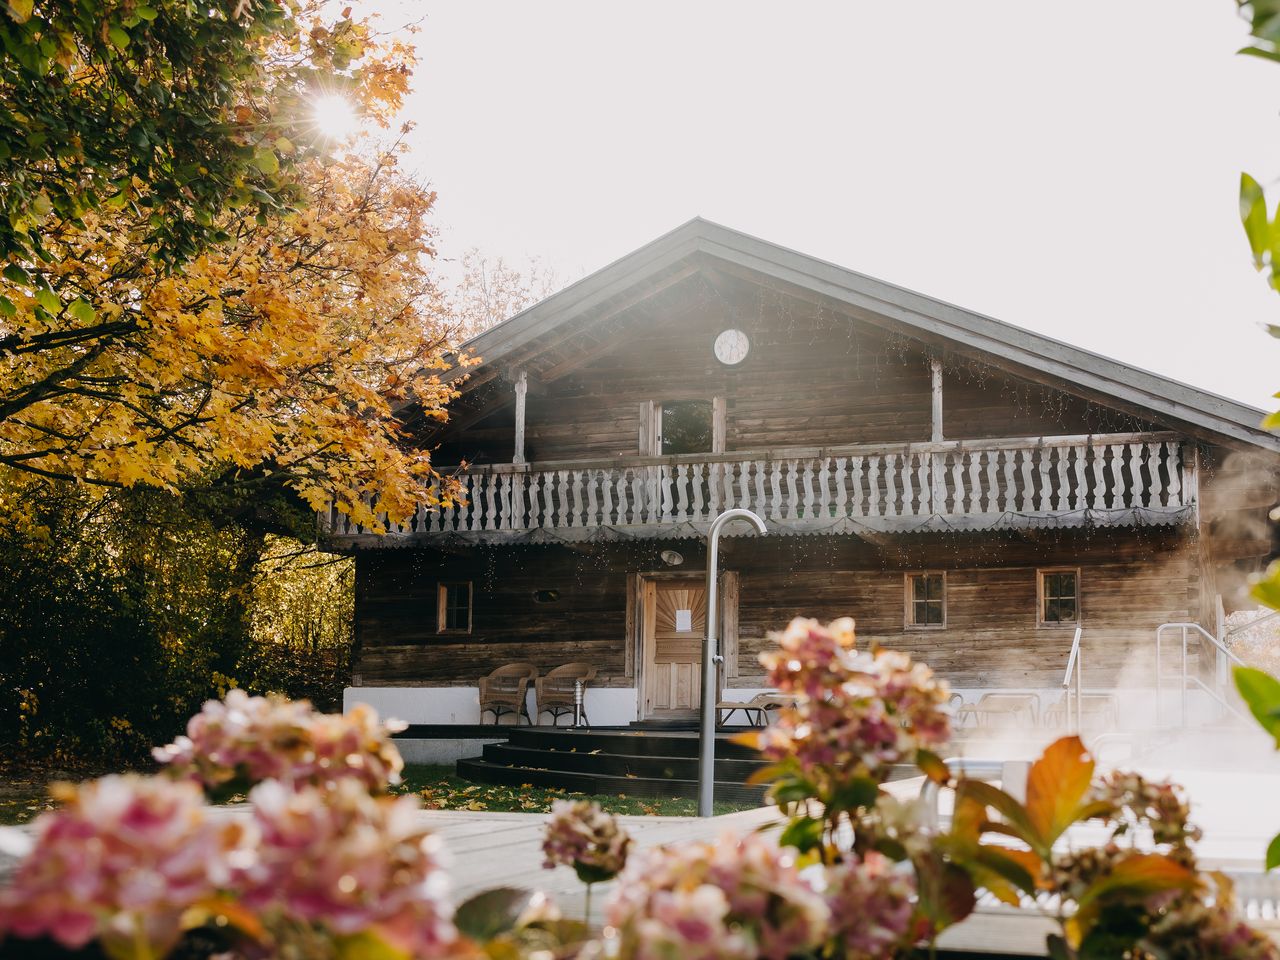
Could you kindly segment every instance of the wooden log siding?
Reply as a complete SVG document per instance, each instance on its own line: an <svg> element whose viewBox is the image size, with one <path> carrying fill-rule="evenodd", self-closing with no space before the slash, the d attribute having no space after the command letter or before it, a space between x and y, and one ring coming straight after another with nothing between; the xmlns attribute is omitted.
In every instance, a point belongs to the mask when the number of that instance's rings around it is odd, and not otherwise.
<svg viewBox="0 0 1280 960"><path fill-rule="evenodd" d="M1027 535L1015 532L946 534L877 545L852 536L737 539L722 543L723 597L736 593L737 649L725 649L728 686L750 688L766 684L757 656L772 644L767 635L798 615L827 619L854 615L860 639L912 652L958 686L1058 686L1075 626L1037 623L1037 568L1080 568L1080 608L1085 629L1086 685L1105 686L1114 679L1141 686L1150 682L1153 633L1159 623L1194 618L1201 604L1196 569L1199 544L1188 526L1145 528L1068 528ZM357 669L362 684L468 685L500 663L528 659L544 671L577 659L599 667L598 687L631 687L641 667L636 661L639 625L634 602L640 577L696 577L706 559L702 544L657 540L570 544L365 551L357 555L356 617L360 641ZM925 631L903 625L904 573L926 569L947 571L946 626ZM473 635L461 639L435 632L434 604L438 582L470 580L474 591ZM670 546L685 554L682 567L670 568L659 557ZM538 591L549 588L560 593L556 603L538 603Z"/></svg>
<svg viewBox="0 0 1280 960"><path fill-rule="evenodd" d="M389 527L390 539L426 540L451 537L496 542L518 538L596 539L609 533L635 537L699 537L720 511L741 506L763 515L773 533L913 532L934 529L998 529L1002 527L1172 524L1195 518L1196 479L1191 446L1172 434L1112 434L1096 436L1024 438L839 447L553 463L507 464L473 467L461 476L462 500L439 510L422 506L410 521ZM321 519L322 531L336 540L370 535L332 509Z"/></svg>

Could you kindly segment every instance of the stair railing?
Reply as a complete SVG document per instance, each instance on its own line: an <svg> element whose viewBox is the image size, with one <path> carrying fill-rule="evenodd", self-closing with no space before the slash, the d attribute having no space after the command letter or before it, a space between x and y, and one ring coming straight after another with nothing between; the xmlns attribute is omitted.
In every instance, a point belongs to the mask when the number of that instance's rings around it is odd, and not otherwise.
<svg viewBox="0 0 1280 960"><path fill-rule="evenodd" d="M1156 720L1158 726L1163 726L1163 691L1165 676L1163 668L1163 647L1165 634L1169 631L1179 631L1181 638L1179 656L1179 696L1180 712L1178 725L1184 729L1187 725L1187 693L1191 686L1204 692L1224 710L1246 724L1251 723L1251 719L1221 694L1221 690L1215 689L1188 670L1188 640L1194 633L1213 646L1219 656L1240 667L1247 665L1221 641L1195 622L1169 622L1158 626L1156 633Z"/></svg>
<svg viewBox="0 0 1280 960"><path fill-rule="evenodd" d="M1082 724L1082 704L1083 692L1081 647L1082 627L1078 625L1075 631L1062 686L1065 692L1065 716L1068 730L1079 734ZM1072 705L1074 696L1074 720Z"/></svg>

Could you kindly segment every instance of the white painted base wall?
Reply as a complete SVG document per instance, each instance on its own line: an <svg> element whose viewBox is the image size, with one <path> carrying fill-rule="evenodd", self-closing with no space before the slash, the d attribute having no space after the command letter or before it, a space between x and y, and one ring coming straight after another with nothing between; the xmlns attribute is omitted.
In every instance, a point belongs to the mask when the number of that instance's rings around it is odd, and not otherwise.
<svg viewBox="0 0 1280 960"><path fill-rule="evenodd" d="M503 742L496 739L417 739L397 738L395 744L406 764L452 764L461 759L480 758L485 744Z"/></svg>
<svg viewBox="0 0 1280 960"><path fill-rule="evenodd" d="M345 688L343 698L344 711L356 703L364 703L376 709L380 716L394 718L412 724L477 724L481 722L477 687L412 687L362 686ZM637 718L637 692L635 688L588 688L585 695L586 712L593 726L624 726ZM530 716L535 709L534 694L530 689L527 699ZM506 714L501 718L504 725L514 723L514 715ZM485 722L492 722L492 714L485 713ZM550 723L550 715L545 715L541 722ZM562 715L561 724L565 725L570 721Z"/></svg>

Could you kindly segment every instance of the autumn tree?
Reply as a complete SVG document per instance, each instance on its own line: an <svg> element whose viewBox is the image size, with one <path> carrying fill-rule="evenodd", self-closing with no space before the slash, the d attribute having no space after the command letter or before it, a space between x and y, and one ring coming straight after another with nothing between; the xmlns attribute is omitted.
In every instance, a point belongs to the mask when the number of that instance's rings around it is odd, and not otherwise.
<svg viewBox="0 0 1280 960"><path fill-rule="evenodd" d="M459 259L460 275L448 298L449 311L456 326L458 339L468 339L501 322L557 291L561 285L554 270L547 267L537 258L530 258L524 269L509 263L503 258L486 256L479 248L471 247Z"/></svg>
<svg viewBox="0 0 1280 960"><path fill-rule="evenodd" d="M333 499L362 522L376 522L375 509L403 517L424 496L430 461L404 444L391 410L410 396L431 416L441 416L452 389L439 379L451 336L430 271L433 235L428 218L435 195L399 170L399 148L356 143L320 155L282 135L263 143L261 132L294 100L299 56L314 69L338 70L332 37L339 34L348 93L368 118L384 121L398 106L406 89L413 56L404 44L375 42L369 26L344 16L336 28L326 27L315 11L291 5L294 20L310 15L310 28L295 27L289 39L258 42L264 80L223 105L228 125L244 121L244 140L255 143L255 170L272 175L288 163L298 192L295 210L264 212L251 179L231 183L225 209L212 217L211 245L194 252L180 269L146 254L155 242L155 216L134 194L150 188L138 177L129 178L124 192L74 217L50 214L40 224L41 257L10 253L0 330L0 465L32 477L102 487L285 484L314 509Z"/></svg>
<svg viewBox="0 0 1280 960"><path fill-rule="evenodd" d="M296 167L324 149L315 134L311 102L317 89L368 87L364 73L387 65L362 58L368 26L347 17L319 21L315 4L301 0L217 0L199 5L182 0L4 0L0 18L0 179L4 184L0 222L0 257L48 258L42 235L50 222L75 221L105 205L129 209L137 219L130 237L137 254L178 265L224 235L222 216L229 208L248 208L264 216L278 215L300 202Z"/></svg>

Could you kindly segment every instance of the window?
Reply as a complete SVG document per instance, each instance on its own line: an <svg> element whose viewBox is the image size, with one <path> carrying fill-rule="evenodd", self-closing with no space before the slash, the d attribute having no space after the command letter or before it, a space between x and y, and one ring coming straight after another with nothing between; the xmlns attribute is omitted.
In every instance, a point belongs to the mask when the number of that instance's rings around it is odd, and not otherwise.
<svg viewBox="0 0 1280 960"><path fill-rule="evenodd" d="M1040 623L1045 624L1076 624L1079 620L1079 570L1069 569L1067 570L1039 570Z"/></svg>
<svg viewBox="0 0 1280 960"><path fill-rule="evenodd" d="M453 582L438 584L438 633L471 633L472 597L472 587L470 582Z"/></svg>
<svg viewBox="0 0 1280 960"><path fill-rule="evenodd" d="M704 400L663 402L661 409L661 455L708 453L713 451L713 421L712 402Z"/></svg>
<svg viewBox="0 0 1280 960"><path fill-rule="evenodd" d="M906 575L906 627L945 627L945 592L946 580L944 572L927 572Z"/></svg>

